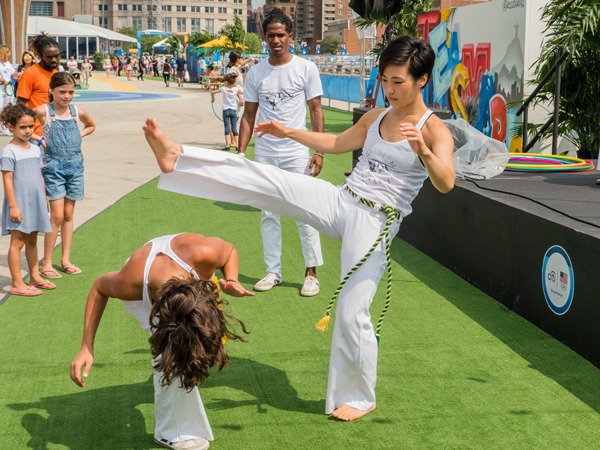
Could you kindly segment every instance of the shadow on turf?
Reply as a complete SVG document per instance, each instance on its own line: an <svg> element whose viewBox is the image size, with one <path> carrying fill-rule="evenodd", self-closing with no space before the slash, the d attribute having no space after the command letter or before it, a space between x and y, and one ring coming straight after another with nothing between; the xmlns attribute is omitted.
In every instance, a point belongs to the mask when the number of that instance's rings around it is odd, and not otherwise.
<svg viewBox="0 0 600 450"><path fill-rule="evenodd" d="M440 270L431 270L431 264L423 263L423 255L415 252L401 252L398 245L392 247L392 259L428 287L436 292L498 339L505 345L528 362L530 368L539 372L567 390L597 412L600 413L600 371L591 363L560 342L498 303L494 305L494 300L490 298L489 307L485 307L480 296L465 295L465 289L476 289L464 281L465 288L456 289L456 284L449 281L448 276L455 277L455 273L447 272L447 276L440 277ZM507 320L498 320L497 307L512 315L512 326L507 326ZM530 411L508 411L511 415L528 415ZM471 381L487 383L485 379L466 377ZM394 289L400 289L401 282L394 282ZM436 264L434 260L428 260Z"/></svg>
<svg viewBox="0 0 600 450"><path fill-rule="evenodd" d="M262 414L267 413L266 406L277 409L302 413L324 415L325 400L306 400L299 398L298 393L295 388L291 385L286 373L282 370L250 359L235 357L230 357L230 366L219 373L215 373L204 382L201 392L220 387L225 387L239 390L255 398L253 399L238 400L219 398L205 404L206 410L224 410L249 406L256 406L256 412Z"/></svg>
<svg viewBox="0 0 600 450"><path fill-rule="evenodd" d="M144 416L137 408L141 404L152 404L154 400L154 390L152 376L146 381L140 383L94 389L87 388L68 395L41 398L39 402L11 404L7 406L11 409L18 411L39 410L26 413L22 416L21 423L31 437L27 445L31 449L47 449L49 444L63 445L70 449L130 449L141 450L156 448L152 434L146 433L146 424Z"/></svg>

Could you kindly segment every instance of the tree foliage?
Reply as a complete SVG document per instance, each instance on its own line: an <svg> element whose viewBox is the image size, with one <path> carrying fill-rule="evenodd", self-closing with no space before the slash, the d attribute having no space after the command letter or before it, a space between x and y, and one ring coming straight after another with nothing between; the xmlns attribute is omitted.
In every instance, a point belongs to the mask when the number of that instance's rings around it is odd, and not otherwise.
<svg viewBox="0 0 600 450"><path fill-rule="evenodd" d="M153 50L152 46L165 38L165 36L155 35L147 35L145 36L141 36L141 49L142 53L149 53L151 54Z"/></svg>
<svg viewBox="0 0 600 450"><path fill-rule="evenodd" d="M138 39L137 38L137 34L139 30L135 28L129 27L122 27L117 30L118 33L123 34L130 37Z"/></svg>
<svg viewBox="0 0 600 450"><path fill-rule="evenodd" d="M253 54L260 54L262 51L262 42L258 34L254 33L247 33L245 37L246 53Z"/></svg>
<svg viewBox="0 0 600 450"><path fill-rule="evenodd" d="M173 35L169 35L166 42L164 46L166 47L171 54L175 54L178 52L183 50L183 37Z"/></svg>
<svg viewBox="0 0 600 450"><path fill-rule="evenodd" d="M550 0L543 9L542 20L546 21L545 39L542 46L540 56L535 65L535 78L530 82L537 87L565 50L569 50L571 54L563 64L562 73L558 133L571 142L581 151L597 151L600 145L600 115L597 110L600 99L600 3L596 0ZM554 100L555 78L550 80L534 103L548 102ZM551 126L546 135L553 133Z"/></svg>
<svg viewBox="0 0 600 450"><path fill-rule="evenodd" d="M214 36L205 31L200 31L202 32L195 32L190 35L188 42L192 45L196 46L201 45L214 39Z"/></svg>
<svg viewBox="0 0 600 450"><path fill-rule="evenodd" d="M340 43L341 43L340 39L334 36L330 35L326 35L321 42L321 54L337 54L339 49Z"/></svg>
<svg viewBox="0 0 600 450"><path fill-rule="evenodd" d="M243 24L240 17L234 12L234 24L228 24L222 27L218 34L221 36L227 36L235 48L235 44L238 43L242 45L244 44L244 39L246 34L244 30Z"/></svg>

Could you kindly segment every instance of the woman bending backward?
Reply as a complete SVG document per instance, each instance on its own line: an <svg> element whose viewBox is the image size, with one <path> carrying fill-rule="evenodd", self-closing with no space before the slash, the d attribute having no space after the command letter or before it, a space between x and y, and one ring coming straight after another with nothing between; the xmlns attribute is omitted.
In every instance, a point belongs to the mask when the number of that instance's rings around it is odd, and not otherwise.
<svg viewBox="0 0 600 450"><path fill-rule="evenodd" d="M333 301L338 300L332 342L325 412L341 420L355 420L375 409L378 341L372 325L369 308L387 264L389 271L389 243L398 231L402 219L412 211L411 204L427 177L441 193L448 193L454 186L453 139L441 120L431 115L420 93L431 77L435 55L427 42L407 36L394 40L381 55L379 67L383 89L392 106L385 109L375 109L364 115L357 124L338 136L290 129L274 121L256 125L255 132L295 140L320 153L339 154L363 148L358 164L343 186L336 186L316 178L310 178L222 153L175 144L162 133L154 119L147 120L144 130L162 171L159 188L194 196L252 206L308 223L327 236L342 240L341 259L341 282L322 320L326 326Z"/></svg>

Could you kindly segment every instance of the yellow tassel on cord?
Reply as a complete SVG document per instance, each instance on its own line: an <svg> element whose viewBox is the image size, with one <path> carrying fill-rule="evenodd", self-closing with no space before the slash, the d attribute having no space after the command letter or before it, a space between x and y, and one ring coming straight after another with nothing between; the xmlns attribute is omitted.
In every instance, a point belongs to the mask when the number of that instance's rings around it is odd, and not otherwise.
<svg viewBox="0 0 600 450"><path fill-rule="evenodd" d="M324 331L328 329L329 322L330 320L330 316L326 313L325 313L323 318L317 323L316 328L321 331Z"/></svg>

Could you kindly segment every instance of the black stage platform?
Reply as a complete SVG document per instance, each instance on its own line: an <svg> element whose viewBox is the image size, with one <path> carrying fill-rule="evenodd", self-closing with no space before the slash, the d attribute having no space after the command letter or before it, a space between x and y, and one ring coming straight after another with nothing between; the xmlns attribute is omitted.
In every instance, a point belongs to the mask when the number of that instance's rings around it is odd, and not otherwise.
<svg viewBox="0 0 600 450"><path fill-rule="evenodd" d="M579 353L596 365L600 367L600 187L594 184L600 173L595 170L581 173L539 173L535 174L508 172L487 181L476 181L482 187L514 193L536 200L596 226L581 223L528 200L511 195L484 190L469 181L457 180L456 187L448 195L439 194L428 180L413 203L413 213L406 218L400 228L399 236Z"/></svg>

